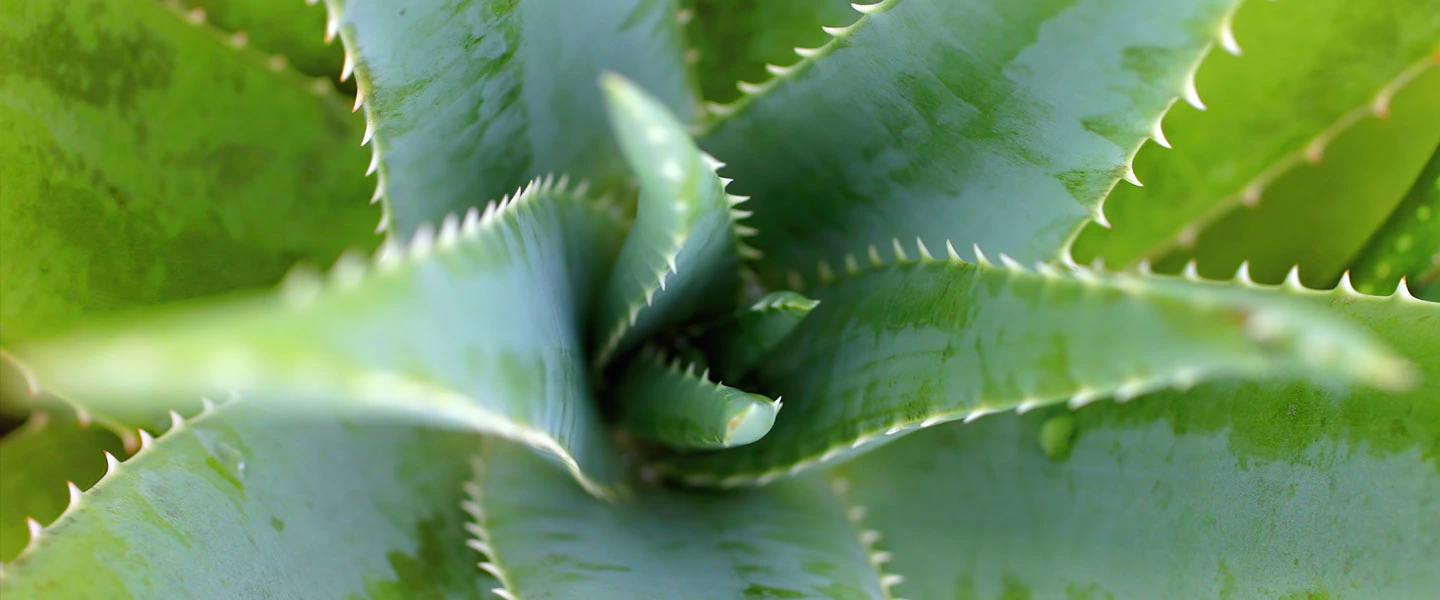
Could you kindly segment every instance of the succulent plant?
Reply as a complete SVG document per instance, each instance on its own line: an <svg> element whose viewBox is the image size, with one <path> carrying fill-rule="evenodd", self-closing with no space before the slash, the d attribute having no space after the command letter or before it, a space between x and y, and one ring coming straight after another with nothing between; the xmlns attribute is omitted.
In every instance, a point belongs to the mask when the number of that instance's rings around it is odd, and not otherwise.
<svg viewBox="0 0 1440 600"><path fill-rule="evenodd" d="M0 410L27 421L0 440L0 587L6 598L1074 598L1420 598L1440 589L1440 43L1440 11L1433 0L887 0L855 6L829 0L326 0L324 10L292 0L51 0L0 4L0 316L5 378Z"/></svg>

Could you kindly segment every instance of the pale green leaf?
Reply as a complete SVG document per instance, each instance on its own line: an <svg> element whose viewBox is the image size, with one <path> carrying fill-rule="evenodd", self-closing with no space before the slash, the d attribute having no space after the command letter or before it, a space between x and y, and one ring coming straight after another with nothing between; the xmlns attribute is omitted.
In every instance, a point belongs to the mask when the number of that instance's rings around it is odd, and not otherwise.
<svg viewBox="0 0 1440 600"><path fill-rule="evenodd" d="M732 316L707 325L695 338L694 344L703 350L709 367L724 380L738 380L746 376L772 350L785 339L818 303L793 291L772 292L762 297L749 306L738 310Z"/></svg>
<svg viewBox="0 0 1440 600"><path fill-rule="evenodd" d="M715 161L698 150L683 126L661 102L622 77L611 74L603 78L610 118L624 157L639 177L641 189L636 218L616 261L597 309L595 327L600 345L594 362L602 364L664 327L674 325L699 312L731 308L739 286L740 243L735 222L742 214L731 207L743 200L726 194L724 182L715 174Z"/></svg>
<svg viewBox="0 0 1440 600"><path fill-rule="evenodd" d="M354 146L360 125L329 87L317 94L312 81L293 72L272 70L265 54L230 47L219 33L191 24L154 0L76 0L68 2L6 2L0 5L0 213L0 317L7 340L48 333L82 315L274 283L298 260L329 262L349 246L374 246L369 232L380 212L365 204L364 151Z"/></svg>
<svg viewBox="0 0 1440 600"><path fill-rule="evenodd" d="M1186 392L1164 392L1127 405L1101 403L1067 415L1061 408L1021 416L1007 415L925 431L840 468L851 483L851 500L868 508L866 524L883 533L879 546L894 556L888 568L906 577L895 593L910 598L1068 597L1073 598L1425 598L1440 588L1440 519L1436 519L1440 489L1440 306L1402 298L1378 299L1328 293L1311 295L1332 306L1332 316L1349 317L1369 327L1423 368L1424 384L1404 395L1387 394L1360 387L1328 387L1279 381L1256 383L1212 382ZM1053 458L1044 451L1042 434L1069 419L1071 431Z"/></svg>
<svg viewBox="0 0 1440 600"><path fill-rule="evenodd" d="M175 425L124 463L111 463L108 473L79 499L0 575L0 592L7 598L234 598L279 597L332 598L480 598L496 584L475 566L474 555L465 549L464 514L459 507L468 470L467 458L481 443L474 434L395 426L364 426L343 422L298 423L268 420L244 400L227 404ZM91 458L102 465L107 461L98 454Z"/></svg>
<svg viewBox="0 0 1440 600"><path fill-rule="evenodd" d="M36 412L24 425L0 439L0 561L11 561L31 539L27 519L42 523L51 522L63 512L69 501L67 481L83 489L94 484L105 472L104 451L124 457L123 443L117 436L101 427L81 424L71 412L57 411L52 413Z"/></svg>
<svg viewBox="0 0 1440 600"><path fill-rule="evenodd" d="M1102 255L1110 266L1126 266L1144 257L1156 260L1198 234L1204 226L1249 203L1262 202L1268 186L1355 123L1385 109L1390 96L1433 62L1440 49L1440 13L1432 0L1389 0L1382 2L1355 2L1351 0L1306 0L1302 2L1247 2L1235 17L1232 38L1240 55L1216 53L1197 72L1197 89L1207 108L1203 112L1181 105L1164 118L1163 131L1173 150L1152 146L1137 155L1135 169L1145 188L1119 187L1103 207L1114 231L1090 225L1077 241L1073 252L1080 263Z"/></svg>
<svg viewBox="0 0 1440 600"><path fill-rule="evenodd" d="M288 279L280 294L246 297L105 325L19 348L41 386L98 413L118 414L163 408L164 399L184 395L221 397L233 389L284 414L327 418L335 415L404 420L492 433L523 441L560 459L592 490L618 479L618 463L594 407L582 344L583 318L619 243L619 228L585 199L546 179L481 214L473 209L462 219L448 218L438 233L422 228L408 248L387 246L373 267L359 259L338 261L327 282L301 271Z"/></svg>
<svg viewBox="0 0 1440 600"><path fill-rule="evenodd" d="M1401 277L1406 277L1409 288L1419 297L1440 303L1440 148L1436 149L1424 170L1414 183L1407 195L1380 230L1368 242L1366 248L1352 266L1353 283L1357 289L1369 293L1388 293L1395 290Z"/></svg>
<svg viewBox="0 0 1440 600"><path fill-rule="evenodd" d="M550 173L569 173L607 190L621 186L629 178L607 127L597 77L607 69L634 79L687 121L695 108L682 58L682 40L672 0L325 0L349 53L373 137L380 193L386 200L389 232L406 240L416 228L508 192L532 178Z"/></svg>
<svg viewBox="0 0 1440 600"><path fill-rule="evenodd" d="M681 449L730 447L752 443L769 431L780 408L779 401L724 385L711 379L708 370L698 370L694 364L682 365L680 360L666 362L664 357L653 351L643 351L631 361L620 376L613 393L617 425L635 438Z"/></svg>
<svg viewBox="0 0 1440 600"><path fill-rule="evenodd" d="M989 413L1028 410L1065 401L1076 407L1110 396L1125 400L1153 390L1218 377L1302 376L1336 381L1357 380L1380 386L1404 387L1413 373L1407 364L1357 328L1267 291L1167 279L1043 267L1039 272L952 260L903 261L856 272L814 292L820 303L756 371L756 391L785 398L772 430L755 444L717 452L684 454L661 460L662 470L691 484L729 486L759 483L854 456L918 429L953 420L973 420Z"/></svg>
<svg viewBox="0 0 1440 600"><path fill-rule="evenodd" d="M769 68L789 66L801 60L795 48L814 48L823 44L830 38L821 28L850 25L861 16L847 0L681 0L687 44L703 98L710 102L731 102L740 95L739 82L761 82L770 78Z"/></svg>
<svg viewBox="0 0 1440 600"><path fill-rule="evenodd" d="M851 527L844 504L816 477L783 482L763 489L724 494L711 494L650 487L638 489L634 497L614 505L585 495L565 477L512 444L502 444L487 452L471 491L474 501L467 506L475 516L477 544L514 599L551 598L718 600L777 598L855 600L881 598L881 586L859 532Z"/></svg>
<svg viewBox="0 0 1440 600"><path fill-rule="evenodd" d="M730 166L721 173L738 180L732 191L752 196L757 248L766 255L757 267L768 281L777 282L791 269L808 270L821 260L864 251L867 245L917 237L936 248L949 239L968 251L972 243L1028 261L1054 258L1087 218L1098 213L1101 200L1127 171L1130 159L1174 99L1185 91L1191 73L1238 0L886 0L865 8L866 15L804 60L721 111L721 119L702 140L702 145Z"/></svg>
<svg viewBox="0 0 1440 600"><path fill-rule="evenodd" d="M1191 248L1178 248L1154 265L1157 271L1180 271L1187 261L1196 260L1200 276L1220 279L1235 271L1241 262L1246 260L1253 279L1263 283L1279 283L1291 267L1298 264L1301 281L1313 288L1332 288L1344 270L1398 205L1440 141L1440 68L1428 68L1390 101L1390 113L1386 119L1366 118L1350 128L1326 146L1319 164L1304 164L1289 171L1270 185L1257 207L1236 209L1201 230Z"/></svg>
<svg viewBox="0 0 1440 600"><path fill-rule="evenodd" d="M232 33L232 43L248 45L272 56L272 60L286 64L308 75L330 79L339 77L344 56L343 48L328 35L326 10L312 0L177 0L190 10L187 17L197 20L201 18L221 29Z"/></svg>

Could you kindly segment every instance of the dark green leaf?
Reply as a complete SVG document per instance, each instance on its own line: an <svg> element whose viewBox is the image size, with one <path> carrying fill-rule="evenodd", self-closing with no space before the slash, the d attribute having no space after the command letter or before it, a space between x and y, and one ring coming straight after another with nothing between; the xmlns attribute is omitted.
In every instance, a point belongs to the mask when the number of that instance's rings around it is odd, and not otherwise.
<svg viewBox="0 0 1440 600"><path fill-rule="evenodd" d="M847 0L682 0L687 45L693 53L686 58L694 61L694 67L704 99L711 102L731 102L741 94L737 82L760 82L770 78L767 66L790 66L800 59L794 48L813 48L823 44L830 38L821 28L849 25L861 16Z"/></svg>
<svg viewBox="0 0 1440 600"><path fill-rule="evenodd" d="M1395 210L1379 232L1372 238L1352 267L1355 288L1368 293L1389 293L1395 289L1401 277L1407 277L1409 287L1416 296L1440 303L1440 149L1437 149L1405 198Z"/></svg>
<svg viewBox="0 0 1440 600"><path fill-rule="evenodd" d="M738 380L744 377L784 340L818 303L795 292L783 291L766 295L749 306L736 311L733 316L712 324L698 336L694 343L703 350L711 368L724 380Z"/></svg>
<svg viewBox="0 0 1440 600"><path fill-rule="evenodd" d="M64 511L69 501L67 482L84 489L94 484L105 472L104 451L124 457L123 443L115 434L97 426L83 425L69 412L57 411L53 413L37 412L20 428L0 439L0 560L9 561L17 555L30 539L28 519L34 519L36 525L51 522Z"/></svg>

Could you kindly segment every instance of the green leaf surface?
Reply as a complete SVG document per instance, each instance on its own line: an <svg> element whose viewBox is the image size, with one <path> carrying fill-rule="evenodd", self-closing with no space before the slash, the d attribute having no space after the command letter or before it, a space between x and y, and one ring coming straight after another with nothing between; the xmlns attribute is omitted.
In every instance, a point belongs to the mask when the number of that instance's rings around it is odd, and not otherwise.
<svg viewBox="0 0 1440 600"><path fill-rule="evenodd" d="M487 569L495 570L513 598L660 598L680 600L720 600L774 598L854 600L881 598L881 585L858 532L848 520L846 509L819 478L796 479L760 489L726 494L711 494L644 487L631 499L615 505L584 495L567 479L513 445L501 444L487 452L472 492L477 547L489 557Z"/></svg>
<svg viewBox="0 0 1440 600"><path fill-rule="evenodd" d="M366 426L334 421L302 423L270 420L245 401L228 403L175 426L122 464L110 464L109 472L0 575L0 590L6 598L236 598L240 597L387 598L480 598L495 585L464 549L462 485L469 473L467 458L481 442L472 434L396 426Z"/></svg>
<svg viewBox="0 0 1440 600"><path fill-rule="evenodd" d="M682 0L686 39L703 98L710 102L732 102L741 95L737 82L760 82L771 78L766 65L789 66L801 59L794 49L821 47L830 37L821 28L850 25L861 16L847 0L806 0L784 1L756 0Z"/></svg>
<svg viewBox="0 0 1440 600"><path fill-rule="evenodd" d="M849 458L923 427L1010 410L1024 411L1066 401L1077 407L1111 395L1123 401L1149 391L1215 377L1303 376L1338 381L1353 379L1387 387L1404 387L1413 374L1409 366L1355 327L1265 291L1181 280L1045 268L1036 272L951 259L906 261L856 272L814 293L821 303L756 372L756 391L785 398L786 406L767 435L755 444L718 452L677 455L660 461L661 470L694 485L751 485Z"/></svg>
<svg viewBox="0 0 1440 600"><path fill-rule="evenodd" d="M68 2L5 2L0 8L0 189L0 317L7 340L48 333L82 315L275 283L298 260L329 262L349 246L371 246L376 211L365 204L364 152L354 146L359 124L330 90L317 94L307 77L270 68L265 54L230 47L218 32L190 24L155 0L76 0Z"/></svg>
<svg viewBox="0 0 1440 600"><path fill-rule="evenodd" d="M1440 303L1440 148L1436 149L1424 170L1416 180L1406 196L1379 231L1372 238L1352 266L1352 278L1356 288L1365 293L1389 293L1395 290L1401 277L1405 277L1411 291L1419 297Z"/></svg>
<svg viewBox="0 0 1440 600"><path fill-rule="evenodd" d="M655 351L643 351L627 365L612 394L617 407L617 424L635 438L679 449L723 448L753 443L769 431L780 408L780 402L757 394L751 394L710 379L708 369L698 373L694 363L683 366L679 360L668 362Z"/></svg>
<svg viewBox="0 0 1440 600"><path fill-rule="evenodd" d="M98 426L82 426L72 413L58 411L53 413L37 412L24 425L0 439L0 561L11 561L31 539L27 519L34 518L38 524L51 522L65 510L69 500L66 483L70 482L82 489L92 486L105 472L104 451L124 457L123 443L116 435Z"/></svg>
<svg viewBox="0 0 1440 600"><path fill-rule="evenodd" d="M1347 128L1376 111L1384 112L1389 96L1434 61L1440 49L1440 13L1432 0L1390 0L1383 2L1355 2L1348 0L1307 0L1303 2L1247 2L1234 17L1232 47L1242 50L1238 56L1216 52L1197 72L1197 88L1206 108L1203 112L1182 105L1165 117L1162 130L1174 150L1151 146L1136 156L1135 169L1145 188L1118 187L1103 207L1113 231L1091 224L1078 239L1073 250L1077 260L1086 263L1100 255L1113 267L1127 266L1143 258L1158 259L1234 209L1263 200L1269 185Z"/></svg>
<svg viewBox="0 0 1440 600"><path fill-rule="evenodd" d="M867 524L884 534L878 546L894 556L888 568L906 578L894 591L908 598L1425 598L1440 588L1440 518L1440 353L1440 306L1402 299L1358 298L1350 294L1314 293L1315 301L1332 305L1330 312L1369 327L1423 368L1423 385L1401 396L1358 387L1328 387L1283 381L1205 383L1188 392L1168 391L1127 405L1100 403L1067 415L1061 408L1018 416L1008 415L923 432L839 468L851 481L851 500L868 508ZM1069 419L1071 432L1060 441L1066 451L1052 458L1042 447L1046 428Z"/></svg>
<svg viewBox="0 0 1440 600"><path fill-rule="evenodd" d="M1127 170L1132 156L1174 99L1185 90L1192 72L1237 0L1048 0L1034 3L999 0L886 0L863 9L868 14L849 27L835 31L835 39L727 108L728 112L702 139L702 145L730 167L721 172L738 180L732 192L754 196L756 247L766 255L756 268L772 284L793 270L809 271L817 262L902 237L940 247L947 239L968 250L974 243L1028 262L1054 258Z"/></svg>
<svg viewBox="0 0 1440 600"><path fill-rule="evenodd" d="M729 309L738 291L741 244L736 222L744 214L731 207L745 199L727 195L724 181L715 174L716 162L697 148L686 130L662 102L621 77L608 73L602 80L610 116L623 155L640 180L641 190L637 213L598 306L596 325L599 347L595 361L601 365L662 328L676 324L700 311Z"/></svg>
<svg viewBox="0 0 1440 600"><path fill-rule="evenodd" d="M595 411L582 344L583 317L619 244L619 227L585 199L546 179L480 213L472 208L463 219L448 218L439 231L422 229L407 249L388 244L372 268L357 258L338 261L327 282L301 271L288 279L282 293L234 299L105 326L20 348L42 386L99 414L153 410L166 397L212 395L235 390L288 415L330 418L335 415L404 420L492 433L523 441L559 458L592 491L618 479L617 458Z"/></svg>
<svg viewBox="0 0 1440 600"><path fill-rule="evenodd" d="M568 173L606 190L622 187L629 178L606 124L597 76L609 69L633 79L686 119L696 111L682 57L682 39L672 0L601 0L582 2L563 0L325 0L351 58L373 138L379 181L377 193L385 198L390 233L405 240L421 225L504 194L532 178L551 173Z"/></svg>
<svg viewBox="0 0 1440 600"><path fill-rule="evenodd" d="M741 380L783 341L818 303L796 292L782 291L765 295L751 305L736 311L733 316L710 324L695 340L695 345L702 349L711 369L724 380Z"/></svg>
<svg viewBox="0 0 1440 600"><path fill-rule="evenodd" d="M193 11L189 15L203 18L218 28L236 34L235 41L245 43L258 50L279 57L300 72L316 77L333 78L341 74L344 52L340 44L333 43L333 33L327 33L327 13L315 0L178 0ZM203 11L195 14L194 9Z"/></svg>
<svg viewBox="0 0 1440 600"><path fill-rule="evenodd" d="M1252 278L1263 283L1280 283L1291 266L1298 265L1301 281L1313 288L1330 288L1401 201L1440 141L1440 68L1428 68L1392 99L1387 119L1364 118L1325 147L1322 161L1293 168L1270 186L1256 208L1240 207L1201 230L1191 248L1177 249L1154 266L1159 271L1180 271L1188 260L1196 260L1201 277L1221 279L1234 272L1242 261L1247 261Z"/></svg>

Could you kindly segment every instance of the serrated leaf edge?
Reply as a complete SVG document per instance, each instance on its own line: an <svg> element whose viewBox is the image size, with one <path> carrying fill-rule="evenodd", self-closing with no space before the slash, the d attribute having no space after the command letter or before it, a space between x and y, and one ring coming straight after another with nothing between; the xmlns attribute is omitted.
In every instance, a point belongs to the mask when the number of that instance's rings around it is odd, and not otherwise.
<svg viewBox="0 0 1440 600"><path fill-rule="evenodd" d="M501 587L490 589L491 593L505 600L519 600L509 573L503 567L499 554L494 550L487 525L487 514L483 507L484 496L482 484L486 469L484 454L485 449L471 457L472 479L462 485L466 498L459 505L472 519L464 524L465 529L472 537L466 541L466 546L481 554L482 560L477 563L477 567L492 575L501 583ZM486 440L485 445L493 444L492 440Z"/></svg>
<svg viewBox="0 0 1440 600"><path fill-rule="evenodd" d="M828 480L829 487L845 512L846 519L853 530L862 549L866 552L867 560L875 575L880 586L883 600L903 600L893 595L893 588L906 580L903 575L887 571L885 565L891 561L892 555L888 552L879 550L878 545L884 537L880 531L866 527L864 521L868 513L868 508L849 499L850 480L842 476L830 476Z"/></svg>

